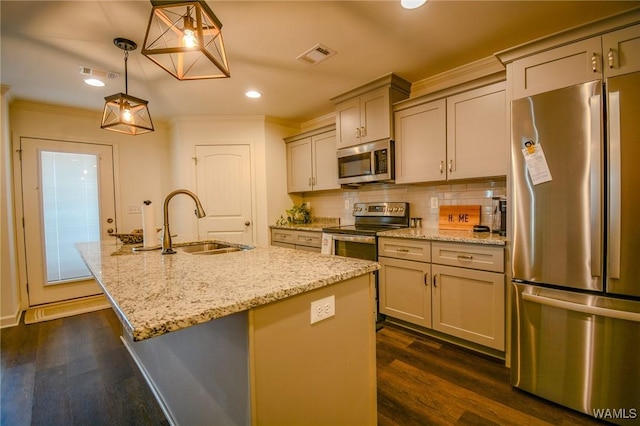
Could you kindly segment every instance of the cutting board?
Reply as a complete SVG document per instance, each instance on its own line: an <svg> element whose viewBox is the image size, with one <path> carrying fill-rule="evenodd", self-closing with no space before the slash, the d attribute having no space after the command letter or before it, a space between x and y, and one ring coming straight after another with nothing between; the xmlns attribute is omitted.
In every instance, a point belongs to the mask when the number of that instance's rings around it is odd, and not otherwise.
<svg viewBox="0 0 640 426"><path fill-rule="evenodd" d="M481 205L458 205L456 206L440 206L439 213L439 228L449 230L472 230L474 225L480 225L480 219Z"/></svg>

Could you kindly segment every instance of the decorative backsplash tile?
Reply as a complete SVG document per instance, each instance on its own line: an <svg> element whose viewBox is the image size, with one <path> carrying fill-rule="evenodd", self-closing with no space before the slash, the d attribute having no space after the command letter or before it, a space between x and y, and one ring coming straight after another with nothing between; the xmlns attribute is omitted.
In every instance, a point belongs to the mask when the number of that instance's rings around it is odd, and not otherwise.
<svg viewBox="0 0 640 426"><path fill-rule="evenodd" d="M486 180L474 180L466 183L421 185L371 185L352 190L329 191L303 194L303 201L311 201L313 216L339 217L342 224L352 224L354 220L352 214L353 204L359 202L378 202L382 201L397 202L410 202L411 217L422 217L422 227L429 228L437 228L439 208L431 209L431 197L437 197L439 205L481 205L481 225L491 225L491 209L493 197L506 197L506 178ZM345 202L349 203L349 209L345 209Z"/></svg>

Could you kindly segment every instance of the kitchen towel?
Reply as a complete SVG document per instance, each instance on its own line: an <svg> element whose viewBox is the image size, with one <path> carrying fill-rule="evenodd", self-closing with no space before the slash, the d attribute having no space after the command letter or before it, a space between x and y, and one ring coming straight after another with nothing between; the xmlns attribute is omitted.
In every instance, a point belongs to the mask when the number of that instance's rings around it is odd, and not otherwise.
<svg viewBox="0 0 640 426"><path fill-rule="evenodd" d="M159 244L158 232L155 223L155 218L154 209L149 200L143 201L142 210L142 216L143 238L143 244L145 248L158 246Z"/></svg>
<svg viewBox="0 0 640 426"><path fill-rule="evenodd" d="M333 240L331 234L323 233L322 234L322 239L321 254L330 255L334 255L334 247Z"/></svg>

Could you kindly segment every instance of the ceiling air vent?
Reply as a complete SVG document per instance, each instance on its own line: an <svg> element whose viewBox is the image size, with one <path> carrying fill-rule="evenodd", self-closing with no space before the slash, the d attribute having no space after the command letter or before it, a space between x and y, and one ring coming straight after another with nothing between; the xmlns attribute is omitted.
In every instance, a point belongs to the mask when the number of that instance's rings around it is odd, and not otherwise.
<svg viewBox="0 0 640 426"><path fill-rule="evenodd" d="M83 66L79 66L79 74L86 76L92 76L105 79L112 80L118 78L119 74L115 72L107 71L96 69L89 67Z"/></svg>
<svg viewBox="0 0 640 426"><path fill-rule="evenodd" d="M321 44L316 44L315 46L298 56L297 59L301 61L311 65L315 65L319 63L324 61L332 56L334 56L337 52Z"/></svg>

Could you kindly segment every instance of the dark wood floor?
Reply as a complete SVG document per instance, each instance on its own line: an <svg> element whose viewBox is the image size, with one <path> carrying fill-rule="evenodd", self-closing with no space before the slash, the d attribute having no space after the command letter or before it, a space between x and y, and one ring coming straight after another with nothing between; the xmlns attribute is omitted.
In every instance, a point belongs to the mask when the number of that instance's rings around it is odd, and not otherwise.
<svg viewBox="0 0 640 426"><path fill-rule="evenodd" d="M9 426L34 425L164 425L168 424L139 371L119 339L118 321L110 309L37 324L19 326L1 330L1 369L0 424ZM603 424L590 418L531 396L512 388L509 384L509 373L502 363L450 345L387 325L377 333L378 389L378 422L380 426L399 425L593 425Z"/></svg>

